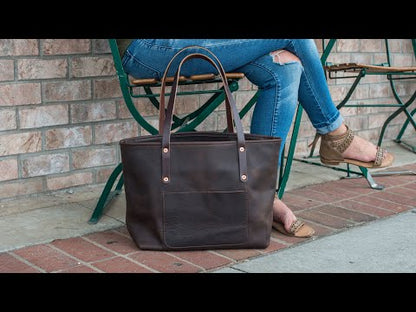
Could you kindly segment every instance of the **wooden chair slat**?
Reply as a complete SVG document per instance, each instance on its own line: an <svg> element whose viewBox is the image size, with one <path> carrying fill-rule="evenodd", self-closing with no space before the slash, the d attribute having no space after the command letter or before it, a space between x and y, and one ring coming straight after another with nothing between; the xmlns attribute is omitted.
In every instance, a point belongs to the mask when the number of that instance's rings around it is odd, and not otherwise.
<svg viewBox="0 0 416 312"><path fill-rule="evenodd" d="M189 76L191 77L180 76L179 80L180 82L189 81L207 81L212 80L216 78L216 75L212 73L208 74L204 74L196 75ZM145 85L150 85L158 83L161 81L154 78L133 78L130 82L134 85L140 86ZM231 79L241 79L245 77L244 73L240 73L236 72L237 73L226 73L226 78ZM173 82L174 77L167 77L166 80L167 83Z"/></svg>
<svg viewBox="0 0 416 312"><path fill-rule="evenodd" d="M414 72L416 71L416 67L406 67L388 66L374 65L370 65L358 63L342 63L338 64L330 65L325 66L325 69L332 72L343 71L359 71L363 69L365 69L369 72L387 73L390 72Z"/></svg>

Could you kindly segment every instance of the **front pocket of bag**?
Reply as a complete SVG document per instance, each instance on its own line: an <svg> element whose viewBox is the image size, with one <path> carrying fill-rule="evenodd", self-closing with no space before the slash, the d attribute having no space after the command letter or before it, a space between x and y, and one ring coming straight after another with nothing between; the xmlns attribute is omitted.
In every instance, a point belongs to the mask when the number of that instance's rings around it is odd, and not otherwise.
<svg viewBox="0 0 416 312"><path fill-rule="evenodd" d="M217 247L230 248L246 243L248 239L248 206L247 195L245 191L213 191L209 192L170 192L164 193L164 236L165 244L171 248L213 248Z"/></svg>

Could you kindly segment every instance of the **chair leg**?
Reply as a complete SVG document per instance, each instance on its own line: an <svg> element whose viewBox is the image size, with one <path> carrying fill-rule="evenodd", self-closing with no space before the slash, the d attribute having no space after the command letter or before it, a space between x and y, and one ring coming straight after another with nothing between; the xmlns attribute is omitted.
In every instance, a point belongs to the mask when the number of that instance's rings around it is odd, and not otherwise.
<svg viewBox="0 0 416 312"><path fill-rule="evenodd" d="M372 189L381 190L385 189L384 188L384 186L375 182L372 176L368 170L367 168L363 167L359 167L362 173L362 174L366 179L368 183Z"/></svg>
<svg viewBox="0 0 416 312"><path fill-rule="evenodd" d="M115 191L111 191L114 184L117 178L122 172L122 164L120 163L113 171L108 179L101 195L88 223L92 224L96 224L102 215L104 209L110 202L113 198L121 193L121 190L124 183L123 175L121 175L119 180L114 190Z"/></svg>
<svg viewBox="0 0 416 312"><path fill-rule="evenodd" d="M299 103L298 105L296 115L292 132L292 135L285 164L284 169L282 168L283 164L283 154L281 160L281 168L279 176L279 186L277 191L278 199L282 199L290 173L292 163L294 155L296 144L298 132L302 116L303 108Z"/></svg>
<svg viewBox="0 0 416 312"><path fill-rule="evenodd" d="M414 146L405 142L406 141L402 141L401 138L405 131L410 121L410 119L408 118L403 125L398 135L394 141L397 143L400 143L405 145L411 149L415 154L416 152L416 146ZM416 107L410 114L412 119L416 112Z"/></svg>

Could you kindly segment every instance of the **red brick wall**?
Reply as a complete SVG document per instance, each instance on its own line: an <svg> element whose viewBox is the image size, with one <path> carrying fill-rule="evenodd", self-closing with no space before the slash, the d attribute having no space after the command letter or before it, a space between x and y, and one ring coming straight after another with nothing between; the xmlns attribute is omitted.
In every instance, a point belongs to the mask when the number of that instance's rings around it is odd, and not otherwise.
<svg viewBox="0 0 416 312"><path fill-rule="evenodd" d="M0 199L78 186L105 182L112 169L119 161L118 140L125 136L138 136L138 126L126 113L122 106L121 96L107 40L75 39L0 39Z"/></svg>
<svg viewBox="0 0 416 312"><path fill-rule="evenodd" d="M0 39L0 199L4 199L73 187L104 183L115 166L120 160L118 141L122 138L144 134L124 106L107 40L103 39ZM328 61L339 62L382 62L384 45L382 39L348 39L339 40ZM380 126L391 109L344 108L342 112L353 129L368 139L377 140ZM375 102L392 101L392 93L385 77L369 76L364 79L351 100L358 103L365 101ZM398 66L415 64L409 40L392 40L393 63ZM304 114L296 152L303 155L307 153L307 146L313 138L314 132ZM223 129L225 125L225 115L222 107L202 125L201 129ZM235 98L240 105L255 93L257 88L244 79ZM329 81L331 94L336 102L341 98L351 81ZM157 125L157 112L144 99L137 104L153 124ZM395 138L403 119L400 115L386 132L386 139ZM415 82L404 82L399 84L400 94L406 98L415 90ZM178 107L184 113L196 104L192 97L181 97ZM250 118L246 118L244 124L248 132ZM201 95L196 103L203 102L205 95ZM415 135L410 130L406 135Z"/></svg>

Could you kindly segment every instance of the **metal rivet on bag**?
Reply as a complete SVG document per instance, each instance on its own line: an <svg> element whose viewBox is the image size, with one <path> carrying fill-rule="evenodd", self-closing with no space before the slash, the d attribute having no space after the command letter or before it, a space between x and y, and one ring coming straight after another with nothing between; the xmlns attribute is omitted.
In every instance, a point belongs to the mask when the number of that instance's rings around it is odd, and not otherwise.
<svg viewBox="0 0 416 312"><path fill-rule="evenodd" d="M168 151L168 148L163 148L163 153L168 153L169 149Z"/></svg>
<svg viewBox="0 0 416 312"><path fill-rule="evenodd" d="M245 150L245 148L244 147L240 147L239 150L240 152L244 152Z"/></svg>
<svg viewBox="0 0 416 312"><path fill-rule="evenodd" d="M163 181L166 182L170 181L169 180L169 178L167 177L163 177Z"/></svg>
<svg viewBox="0 0 416 312"><path fill-rule="evenodd" d="M244 173L241 177L241 178L244 182L247 178L247 177Z"/></svg>

